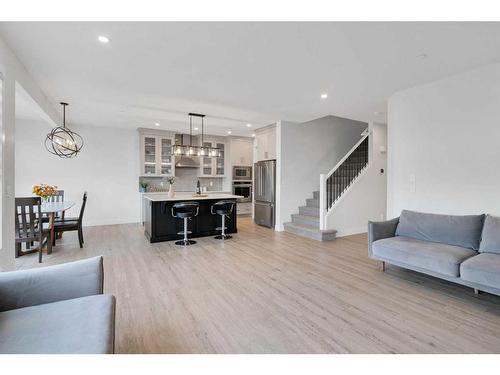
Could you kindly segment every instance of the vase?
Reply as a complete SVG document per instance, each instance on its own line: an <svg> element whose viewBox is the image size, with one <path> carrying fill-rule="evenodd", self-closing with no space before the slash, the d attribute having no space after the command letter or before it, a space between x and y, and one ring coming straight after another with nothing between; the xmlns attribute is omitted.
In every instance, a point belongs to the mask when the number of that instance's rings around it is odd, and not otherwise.
<svg viewBox="0 0 500 375"><path fill-rule="evenodd" d="M168 197L170 198L174 198L175 194L175 191L174 186L175 185L171 184L168 192Z"/></svg>

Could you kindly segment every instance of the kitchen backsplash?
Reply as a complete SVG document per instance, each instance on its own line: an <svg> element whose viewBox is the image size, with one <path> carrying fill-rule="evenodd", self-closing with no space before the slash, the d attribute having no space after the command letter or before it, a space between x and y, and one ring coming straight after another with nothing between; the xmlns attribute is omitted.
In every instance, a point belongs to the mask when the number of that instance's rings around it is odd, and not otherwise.
<svg viewBox="0 0 500 375"><path fill-rule="evenodd" d="M179 192L185 191L190 192L194 192L196 189L197 181L199 180L202 187L206 187L208 191L222 191L222 178L214 178L198 177L199 170L195 168L177 168L175 172L176 176L175 183L175 190ZM169 184L166 178L140 177L139 182L147 182L149 185L147 191L168 191L169 187Z"/></svg>

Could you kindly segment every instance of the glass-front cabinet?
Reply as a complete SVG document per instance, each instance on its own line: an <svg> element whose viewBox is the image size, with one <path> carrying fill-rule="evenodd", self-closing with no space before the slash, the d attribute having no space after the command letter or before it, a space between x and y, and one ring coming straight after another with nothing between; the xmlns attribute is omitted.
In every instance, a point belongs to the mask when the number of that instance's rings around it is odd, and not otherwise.
<svg viewBox="0 0 500 375"><path fill-rule="evenodd" d="M212 176L213 174L213 159L212 157L204 156L203 158L202 156L201 171L201 176ZM204 141L203 143L203 147L213 147L213 143L209 141Z"/></svg>
<svg viewBox="0 0 500 375"><path fill-rule="evenodd" d="M143 165L142 170L143 168L142 174L148 175L152 174L152 175L156 174L156 167L157 161L156 163L157 156L156 141L156 137L150 136L143 136Z"/></svg>
<svg viewBox="0 0 500 375"><path fill-rule="evenodd" d="M226 144L223 142L215 140L206 140L202 143L204 147L216 147L220 149L220 157L202 157L200 169L200 177L225 177L225 160Z"/></svg>
<svg viewBox="0 0 500 375"><path fill-rule="evenodd" d="M225 144L223 143L216 143L216 147L220 149L220 154L218 158L216 158L216 169L215 171L217 176L224 176L225 174Z"/></svg>
<svg viewBox="0 0 500 375"><path fill-rule="evenodd" d="M173 176L175 167L173 162L173 158L171 154L174 141L173 137L154 135L149 135L141 134L141 176Z"/></svg>
<svg viewBox="0 0 500 375"><path fill-rule="evenodd" d="M172 152L173 139L169 138L161 137L160 140L160 147L161 152L160 157L160 175L173 175L173 158L171 154Z"/></svg>

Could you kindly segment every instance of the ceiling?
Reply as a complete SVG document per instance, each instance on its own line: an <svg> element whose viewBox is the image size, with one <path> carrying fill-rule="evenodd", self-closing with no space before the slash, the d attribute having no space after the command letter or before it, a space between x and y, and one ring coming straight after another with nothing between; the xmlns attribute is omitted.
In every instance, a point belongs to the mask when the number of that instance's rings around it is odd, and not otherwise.
<svg viewBox="0 0 500 375"><path fill-rule="evenodd" d="M69 102L68 122L88 125L135 128L142 127L187 130L187 112L197 112L207 114L205 128L206 133L226 134L229 129L236 135L250 135L254 129L267 125L279 119L302 122L330 114L364 121L385 119L387 97L396 91L451 75L483 65L500 61L500 23L318 23L228 23L108 22L19 23L1 22L0 33L55 105L62 100ZM111 38L107 45L97 41L99 34ZM322 93L328 93L328 99L319 99Z"/></svg>

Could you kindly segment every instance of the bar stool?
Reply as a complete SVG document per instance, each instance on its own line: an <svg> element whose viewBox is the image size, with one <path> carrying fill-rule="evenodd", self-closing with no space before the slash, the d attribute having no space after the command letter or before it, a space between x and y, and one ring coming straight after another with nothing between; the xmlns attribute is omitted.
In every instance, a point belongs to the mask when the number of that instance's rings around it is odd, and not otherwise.
<svg viewBox="0 0 500 375"><path fill-rule="evenodd" d="M198 215L199 209L199 203L195 202L180 202L174 204L171 209L172 216L176 218L182 218L184 221L184 228L183 232L176 233L184 236L183 240L177 241L174 243L177 245L187 246L197 243L193 240L188 240L187 235L193 233L187 230L188 226L186 221Z"/></svg>
<svg viewBox="0 0 500 375"><path fill-rule="evenodd" d="M211 212L213 215L217 214L222 216L222 226L215 229L217 230L221 230L221 234L214 237L216 239L220 239L225 240L233 237L224 233L227 228L225 225L225 218L231 214L234 208L235 202L230 200L222 200L215 203L211 206Z"/></svg>

